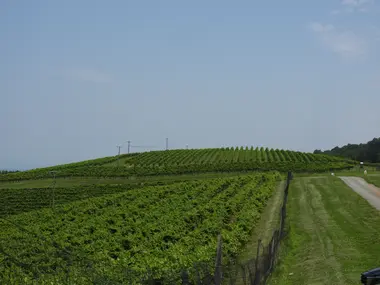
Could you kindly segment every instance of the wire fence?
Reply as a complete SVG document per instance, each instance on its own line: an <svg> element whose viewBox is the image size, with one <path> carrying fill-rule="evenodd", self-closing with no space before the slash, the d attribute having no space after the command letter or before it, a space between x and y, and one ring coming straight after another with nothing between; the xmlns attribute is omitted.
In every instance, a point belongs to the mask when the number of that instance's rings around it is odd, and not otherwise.
<svg viewBox="0 0 380 285"><path fill-rule="evenodd" d="M285 236L286 207L290 182L293 176L289 171L285 185L279 224L272 236L269 243L265 245L260 239L257 248L256 257L244 263L228 264L223 264L223 243L222 236L218 237L217 251L214 264L206 263L197 263L193 267L185 269L175 269L157 273L153 270L146 269L142 270L132 270L125 266L113 266L111 271L104 271L110 265L106 262L91 260L86 253L77 248L63 246L46 236L36 234L26 229L21 225L13 222L5 217L0 220L0 226L11 225L13 229L19 232L18 241L29 246L29 255L13 256L11 252L16 252L13 247L17 248L18 244L3 244L0 239L0 272L6 268L13 268L11 276L0 276L0 283L7 284L43 284L47 283L52 284L144 284L155 285L172 284L195 285L220 285L224 284L235 285L255 285L264 284L273 270L277 260L280 242ZM48 258L44 261L41 256Z"/></svg>
<svg viewBox="0 0 380 285"><path fill-rule="evenodd" d="M288 172L287 179L285 185L282 206L280 214L280 223L278 228L274 231L270 241L267 245L263 244L262 240L259 240L257 248L256 257L243 264L236 264L224 266L223 267L221 258L222 252L221 239L218 244L214 282L215 283L206 283L217 285L225 284L234 285L254 285L265 284L269 276L273 272L278 256L279 248L281 240L285 237L285 230L286 208L290 183L292 179L292 173Z"/></svg>

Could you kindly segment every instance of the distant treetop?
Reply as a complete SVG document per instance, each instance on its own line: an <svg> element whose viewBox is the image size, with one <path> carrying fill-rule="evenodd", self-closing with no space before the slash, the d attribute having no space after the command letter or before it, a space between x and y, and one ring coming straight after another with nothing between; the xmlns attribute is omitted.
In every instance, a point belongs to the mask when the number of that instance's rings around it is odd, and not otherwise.
<svg viewBox="0 0 380 285"><path fill-rule="evenodd" d="M330 150L322 151L318 149L314 151L314 154L319 154L323 153L325 154L343 157L359 161L369 162L374 163L380 163L380 138L375 138L367 143L357 144L348 144L342 147L337 146Z"/></svg>

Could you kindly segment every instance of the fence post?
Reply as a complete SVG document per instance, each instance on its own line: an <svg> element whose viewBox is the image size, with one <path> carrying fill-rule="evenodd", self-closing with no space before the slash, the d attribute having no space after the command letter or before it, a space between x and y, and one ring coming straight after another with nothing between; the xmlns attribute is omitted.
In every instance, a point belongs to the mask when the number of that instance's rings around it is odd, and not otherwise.
<svg viewBox="0 0 380 285"><path fill-rule="evenodd" d="M241 267L242 276L243 284L246 285L247 285L247 279L245 267L244 265L239 266ZM238 278L238 275L237 276Z"/></svg>
<svg viewBox="0 0 380 285"><path fill-rule="evenodd" d="M221 285L222 283L222 237L220 233L218 236L218 238L217 253L215 265L215 273L214 277L215 285Z"/></svg>
<svg viewBox="0 0 380 285"><path fill-rule="evenodd" d="M196 285L202 285L201 279L198 266L196 264L194 268L195 268L195 269Z"/></svg>
<svg viewBox="0 0 380 285"><path fill-rule="evenodd" d="M189 276L187 272L187 270L183 270L182 273L181 280L182 278L182 285L188 285L189 283Z"/></svg>
<svg viewBox="0 0 380 285"><path fill-rule="evenodd" d="M262 242L260 238L258 241L256 257L255 266L255 271L253 284L259 284L261 276L259 268L259 262L263 261L262 260L260 257L260 247L262 244Z"/></svg>
<svg viewBox="0 0 380 285"><path fill-rule="evenodd" d="M289 170L287 178L287 187L289 183L292 178L292 174Z"/></svg>
<svg viewBox="0 0 380 285"><path fill-rule="evenodd" d="M250 283L248 284L253 285L254 285L258 284L256 280L257 273L255 272L251 272L253 271L253 267L252 269L250 265L248 268L249 279ZM255 263L256 265L256 262Z"/></svg>
<svg viewBox="0 0 380 285"><path fill-rule="evenodd" d="M269 273L272 272L274 264L275 258L276 258L275 253L277 245L278 247L277 240L277 236L276 232L273 236L270 247L270 262Z"/></svg>

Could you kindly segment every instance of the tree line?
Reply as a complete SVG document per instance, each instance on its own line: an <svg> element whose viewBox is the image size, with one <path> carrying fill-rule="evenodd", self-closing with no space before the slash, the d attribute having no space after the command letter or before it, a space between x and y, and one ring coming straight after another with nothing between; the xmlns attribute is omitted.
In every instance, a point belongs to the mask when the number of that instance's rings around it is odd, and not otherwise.
<svg viewBox="0 0 380 285"><path fill-rule="evenodd" d="M314 151L314 154L324 154L343 157L359 161L375 163L380 163L380 138L375 138L367 143L355 144L348 144L344 146L340 147L337 146L331 150L327 150L323 151L318 149Z"/></svg>
<svg viewBox="0 0 380 285"><path fill-rule="evenodd" d="M19 170L0 170L0 174L5 174L19 172Z"/></svg>

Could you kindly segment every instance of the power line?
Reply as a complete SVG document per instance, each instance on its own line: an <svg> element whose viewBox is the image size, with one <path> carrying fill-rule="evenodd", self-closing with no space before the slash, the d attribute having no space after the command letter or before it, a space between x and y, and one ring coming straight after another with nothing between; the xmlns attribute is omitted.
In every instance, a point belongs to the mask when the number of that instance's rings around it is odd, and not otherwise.
<svg viewBox="0 0 380 285"><path fill-rule="evenodd" d="M130 147L139 148L157 148L154 146L147 146L135 145L137 146L133 145Z"/></svg>
<svg viewBox="0 0 380 285"><path fill-rule="evenodd" d="M146 145L132 145L131 141L129 140L125 142L129 143L128 144L127 151L128 155L130 153L132 148L139 148L152 149L157 148L156 146Z"/></svg>

